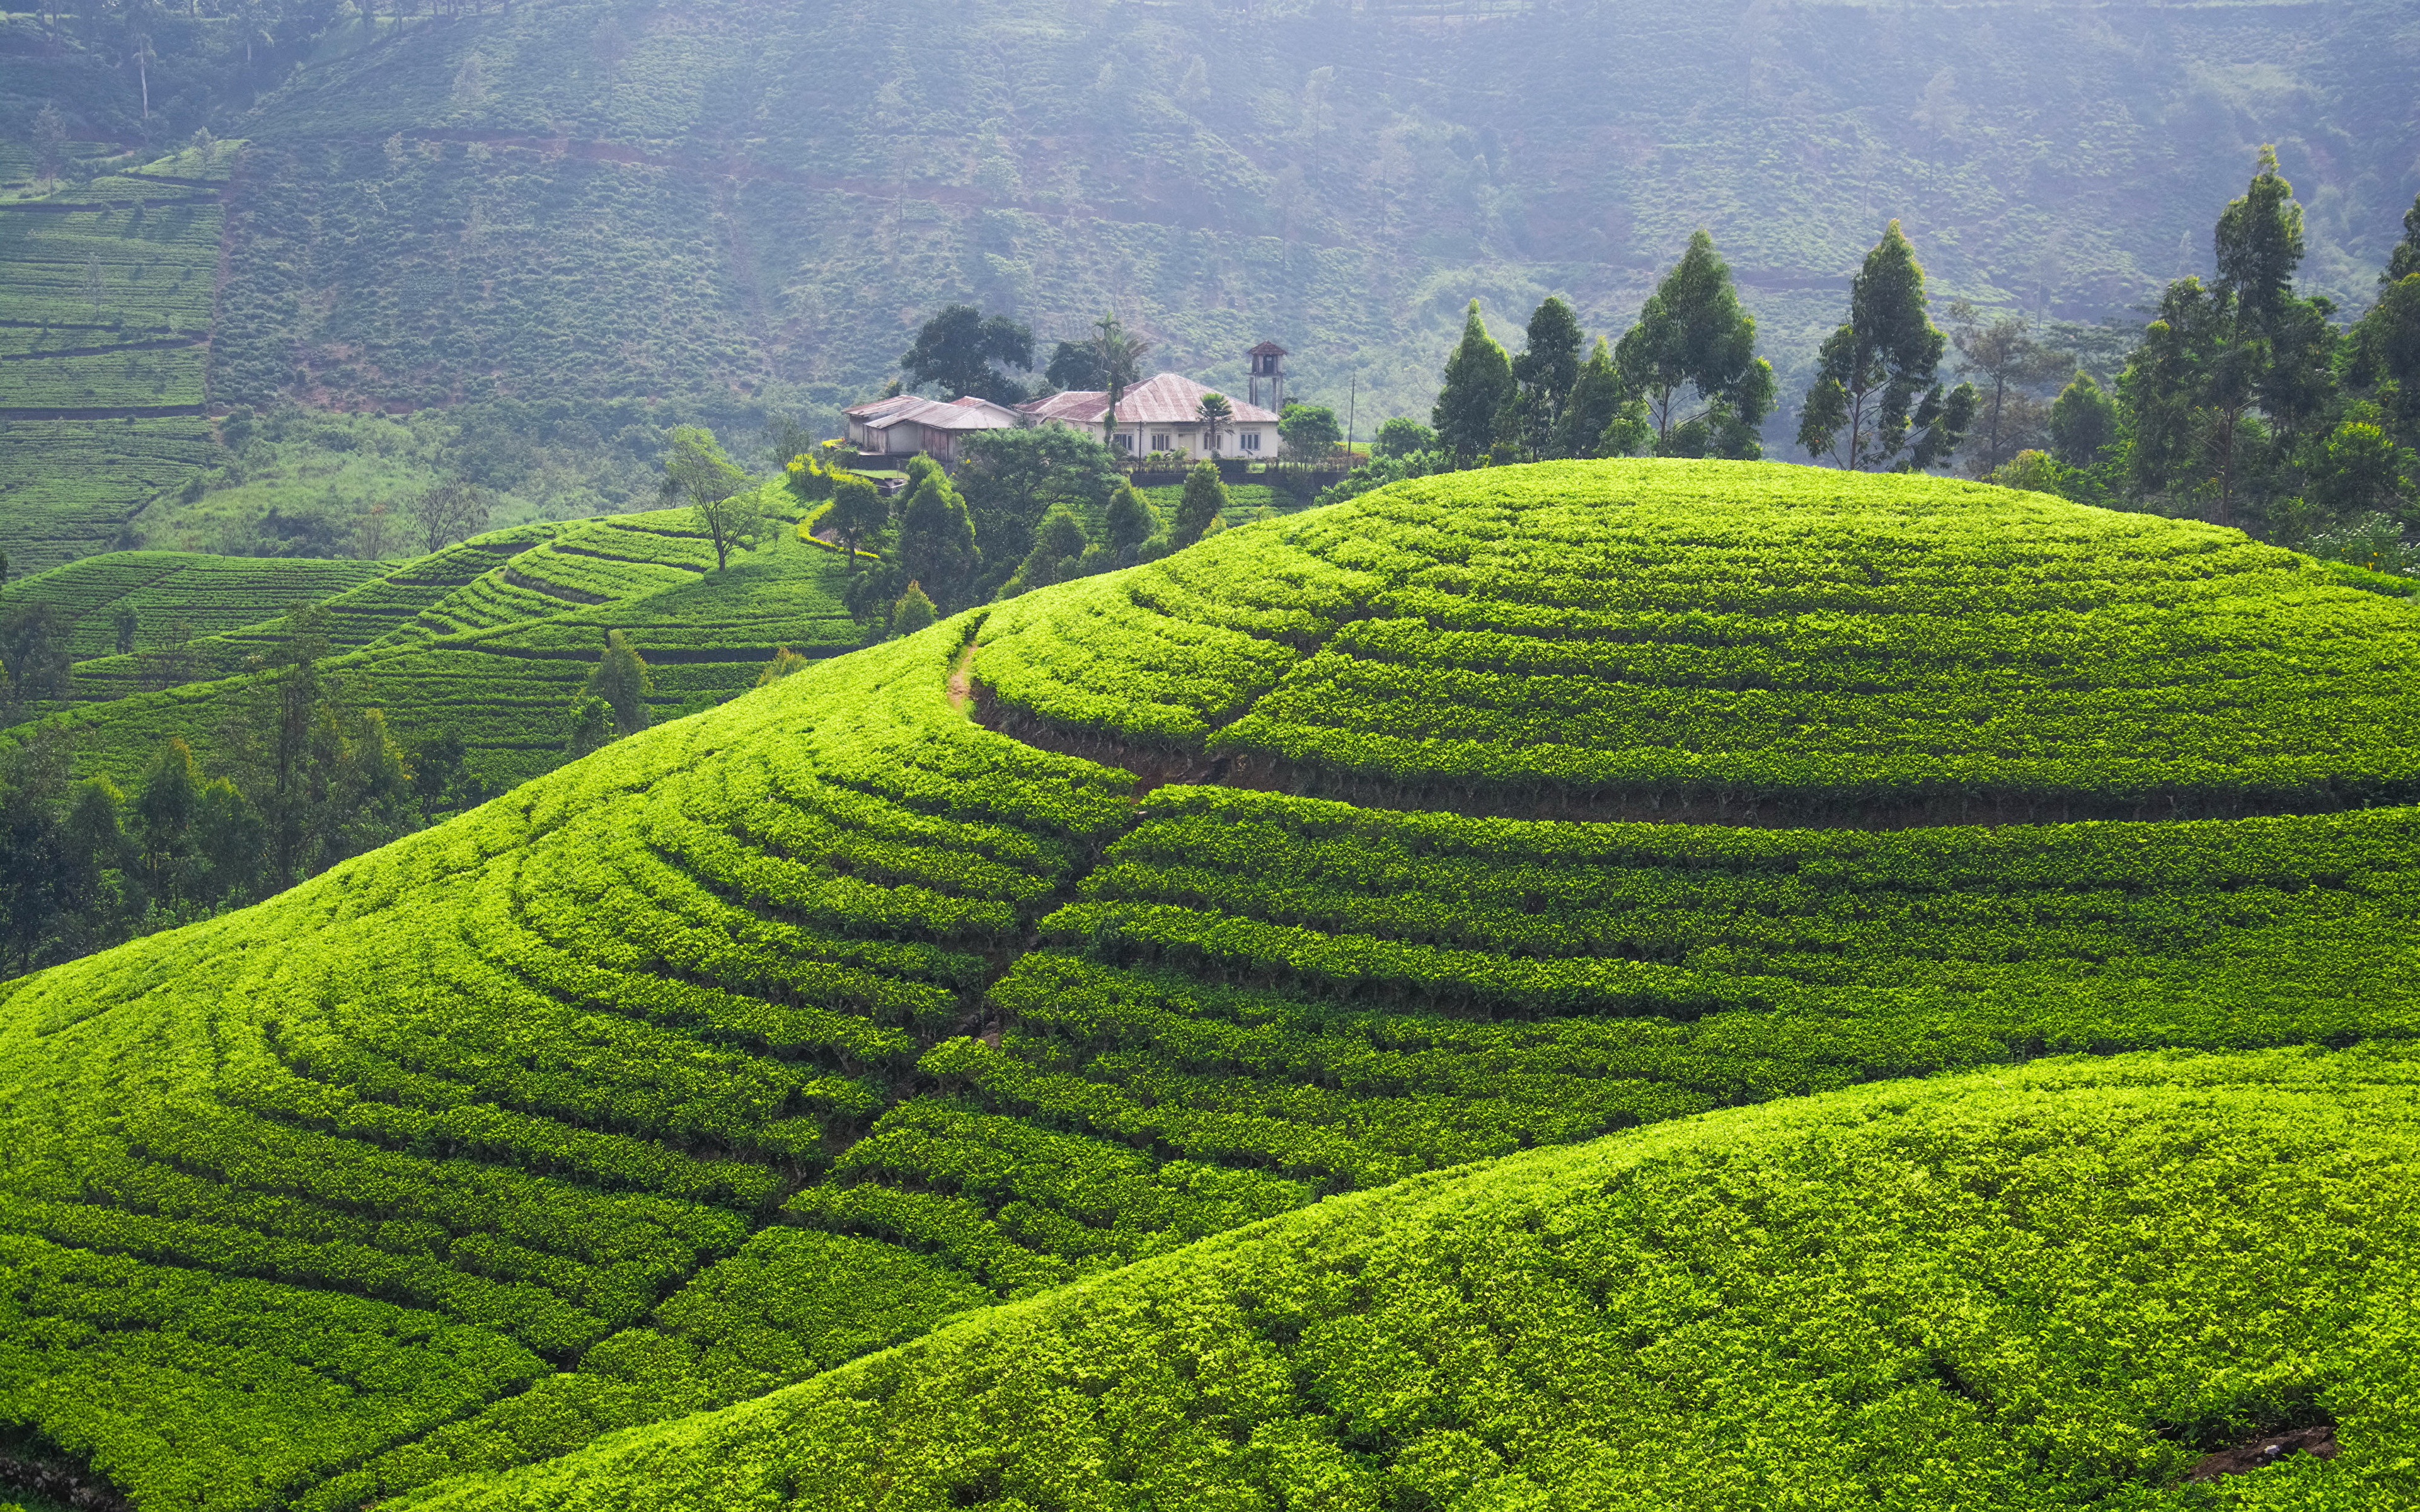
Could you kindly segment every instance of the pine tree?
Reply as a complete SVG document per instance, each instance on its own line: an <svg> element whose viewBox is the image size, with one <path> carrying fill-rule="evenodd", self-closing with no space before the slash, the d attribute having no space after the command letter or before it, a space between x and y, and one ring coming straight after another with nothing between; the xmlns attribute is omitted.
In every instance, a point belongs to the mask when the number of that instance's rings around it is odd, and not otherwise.
<svg viewBox="0 0 2420 1512"><path fill-rule="evenodd" d="M612 710L616 733L623 736L646 729L650 718L645 702L652 691L652 678L643 659L618 629L607 631L606 644L599 662L586 682L584 693L603 700Z"/></svg>
<svg viewBox="0 0 2420 1512"><path fill-rule="evenodd" d="M1188 471L1172 524L1171 537L1173 548L1181 549L1202 540L1228 505L1228 496L1215 465L1204 460Z"/></svg>
<svg viewBox="0 0 2420 1512"><path fill-rule="evenodd" d="M1502 415L1515 391L1510 360L1504 348L1488 334L1476 298L1469 302L1463 336L1446 363L1443 386L1434 408L1432 421L1440 447L1465 466L1494 445Z"/></svg>
<svg viewBox="0 0 2420 1512"><path fill-rule="evenodd" d="M1616 347L1615 361L1631 390L1644 396L1654 430L1657 455L1755 457L1762 454L1754 432L1775 404L1771 364L1755 356L1755 321L1740 306L1728 267L1716 254L1709 232L1695 231L1682 258L1649 297L1637 322ZM1693 390L1699 404L1691 411L1683 397Z"/></svg>
<svg viewBox="0 0 2420 1512"><path fill-rule="evenodd" d="M1907 453L1900 468L1921 471L1947 457L1962 440L1976 407L1975 390L1965 383L1945 395L1936 376L1947 338L1928 317L1923 271L1895 219L1853 282L1850 316L1821 347L1818 376L1803 406L1799 442L1812 457L1833 456L1843 470L1877 466Z"/></svg>

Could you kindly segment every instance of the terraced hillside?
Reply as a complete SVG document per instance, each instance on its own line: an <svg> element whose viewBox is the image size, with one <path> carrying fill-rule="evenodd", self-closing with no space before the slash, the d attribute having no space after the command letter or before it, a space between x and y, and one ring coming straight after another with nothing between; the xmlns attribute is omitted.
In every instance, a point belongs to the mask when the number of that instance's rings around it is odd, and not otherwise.
<svg viewBox="0 0 2420 1512"><path fill-rule="evenodd" d="M391 727L407 744L451 733L466 742L470 773L495 792L561 763L566 713L598 657L607 632L619 629L651 664L654 711L666 717L720 702L751 686L780 647L817 656L858 644L861 633L836 599L841 566L829 551L783 533L721 571L685 510L665 510L491 532L320 601L331 656L319 669L349 704L385 710ZM173 675L162 674L163 652L149 647L76 663L69 699L42 710L70 734L79 772L132 780L170 736L185 739L211 766L231 757L237 717L290 647L294 621L281 616L178 647ZM769 488L768 507L797 513L787 493ZM176 559L177 553L132 553L101 561ZM64 577L101 571L82 563L60 571Z"/></svg>
<svg viewBox="0 0 2420 1512"><path fill-rule="evenodd" d="M145 503L193 476L217 451L204 414L206 345L215 312L225 184L240 143L204 155L191 150L112 173L38 199L0 203L0 548L16 567L39 570L105 549Z"/></svg>
<svg viewBox="0 0 2420 1512"><path fill-rule="evenodd" d="M7 594L9 605L49 604L68 640L69 654L77 663L117 655L119 612L132 613L132 637L137 645L155 644L178 625L198 639L237 631L302 606L338 596L394 571L388 563L334 559L228 557L167 551L125 551L86 558L45 572L14 586Z"/></svg>
<svg viewBox="0 0 2420 1512"><path fill-rule="evenodd" d="M1938 481L1713 463L1491 469L1239 529L1156 565L1036 592L635 737L258 906L29 978L0 1001L0 1421L143 1506L343 1508L578 1449L603 1433L747 1401L994 1302L1055 1294L789 1395L520 1480L458 1482L444 1496L820 1505L894 1487L903 1504L1088 1504L1072 1489L1149 1480L1159 1499L1443 1506L1510 1464L1547 1491L1590 1480L1652 1505L1654 1466L1697 1466L1738 1505L1785 1460L1807 1505L2161 1502L2192 1449L2322 1412L2345 1431L2333 1485L2399 1485L2390 1298L2411 1138L2402 1043L2420 1026L2420 795L2390 732L2411 726L2420 611L2225 532ZM1172 1260L1190 1242L1426 1171L1700 1115L1698 1121L1317 1212ZM2233 1070L2202 1061L2009 1069L2049 1053L2319 1047ZM1918 719L1918 696L1980 678L2007 719ZM1428 1288L1460 1294L1485 1328L1427 1336ZM1979 815L2126 813L2075 823L1914 824L1971 802ZM1941 1090L1850 1089L1882 1078L1997 1067ZM2311 1306L2238 1304L2284 1274ZM1885 823L1783 827L1868 803ZM1698 823L1627 818L1660 799Z"/></svg>

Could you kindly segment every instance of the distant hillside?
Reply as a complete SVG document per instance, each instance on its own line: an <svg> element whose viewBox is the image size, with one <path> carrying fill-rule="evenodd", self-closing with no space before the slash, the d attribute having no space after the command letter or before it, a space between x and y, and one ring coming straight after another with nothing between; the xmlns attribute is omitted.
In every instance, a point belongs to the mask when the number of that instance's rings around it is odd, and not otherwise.
<svg viewBox="0 0 2420 1512"><path fill-rule="evenodd" d="M1936 292L2084 321L2126 313L2176 273L2208 269L2211 221L2271 140L2309 210L2305 285L2360 305L2412 194L2420 145L2420 15L2390 0L2231 5L1466 4L1276 2L1204 14L1167 5L1044 0L830 8L711 0L679 8L543 0L484 13L335 25L285 85L217 128L248 139L229 184L222 287L208 353L207 398L221 406L504 407L496 424L529 434L607 406L679 408L742 428L768 410L830 417L885 380L921 317L967 299L1064 338L1109 306L1156 340L1156 361L1233 386L1247 345L1272 336L1291 348L1296 395L1356 408L1359 422L1424 409L1465 301L1477 294L1502 335L1547 291L1567 293L1592 330L1618 330L1700 223L1730 259L1793 401L1817 337L1837 321L1849 272L1888 217L1905 221ZM123 519L156 484L95 475L86 508ZM109 120L132 117L132 80L97 70L76 86L104 92Z"/></svg>

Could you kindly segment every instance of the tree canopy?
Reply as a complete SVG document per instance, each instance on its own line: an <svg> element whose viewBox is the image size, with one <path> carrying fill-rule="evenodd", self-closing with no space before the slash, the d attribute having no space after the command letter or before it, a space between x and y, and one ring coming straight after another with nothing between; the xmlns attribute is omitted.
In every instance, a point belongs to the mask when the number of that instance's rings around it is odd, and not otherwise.
<svg viewBox="0 0 2420 1512"><path fill-rule="evenodd" d="M1003 373L1002 368L1029 369L1032 366L1033 338L1031 329L1004 316L985 316L974 305L951 304L923 324L901 363L910 388L938 387L945 399L970 395L1005 404L1019 403L1028 396L1026 385Z"/></svg>
<svg viewBox="0 0 2420 1512"><path fill-rule="evenodd" d="M1832 456L1842 469L1860 470L1893 463L1916 471L1931 467L1954 451L1971 422L1976 393L1967 383L1946 394L1936 377L1947 337L1929 320L1923 271L1896 219L1853 280L1850 316L1823 345L1817 377L1802 407L1799 442L1813 457Z"/></svg>

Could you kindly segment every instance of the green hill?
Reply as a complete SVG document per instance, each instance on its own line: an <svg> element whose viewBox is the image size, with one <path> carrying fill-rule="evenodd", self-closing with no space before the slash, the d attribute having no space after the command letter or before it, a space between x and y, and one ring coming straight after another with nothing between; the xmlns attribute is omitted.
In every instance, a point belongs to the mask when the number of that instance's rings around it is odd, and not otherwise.
<svg viewBox="0 0 2420 1512"><path fill-rule="evenodd" d="M719 0L647 13L598 0L405 13L269 4L260 62L216 18L147 17L163 75L188 81L140 116L118 15L84 29L0 21L0 121L21 141L40 100L59 100L80 135L170 141L203 124L246 145L166 172L227 177L225 205L193 206L196 296L218 275L207 342L164 366L115 355L0 365L0 409L103 405L454 412L463 423L441 461L477 468L489 486L551 498L583 491L551 470L615 473L649 460L666 420L702 416L731 432L775 412L823 425L892 376L920 320L957 299L1016 316L1049 341L1080 335L1109 307L1156 343L1153 361L1233 390L1255 341L1286 345L1295 396L1356 409L1364 437L1387 414L1424 413L1469 297L1503 334L1549 291L1569 296L1590 331L1620 332L1699 224L1714 233L1793 401L1861 255L1897 216L1925 258L1935 295L2080 322L2125 318L2180 271L2209 271L2210 225L2272 141L2307 208L2303 285L2350 311L2366 303L2411 195L2420 127L2409 85L2420 32L2393 0L2136 6L1544 4L1264 0L1209 27L1179 8L1025 0L987 7L768 8ZM151 497L224 460L194 425L145 420L132 430L75 431L22 485L48 501L12 517L0 548L41 563L107 545L129 522L153 545L218 547ZM79 254L37 316L15 313L19 275L0 270L0 321L78 318ZM115 225L106 217L0 212L10 224ZM66 420L8 421L8 437L47 440ZM401 487L385 474L345 473L345 489ZM1770 433L1777 455L1795 428L1786 408Z"/></svg>
<svg viewBox="0 0 2420 1512"><path fill-rule="evenodd" d="M356 563L294 563L334 580L366 566L381 575L322 599L332 650L320 669L349 706L380 709L408 746L452 733L466 742L470 776L495 792L562 762L566 715L611 630L620 630L652 665L654 711L667 717L720 702L751 686L780 647L820 656L858 644L862 633L837 600L842 569L830 552L783 529L721 573L686 510L663 510L493 532L396 568ZM173 649L174 673L163 676L161 648L76 663L67 699L47 706L51 726L70 737L78 772L132 781L168 737L184 738L213 770L240 758L241 718L292 636L288 618L242 625ZM238 560L143 552L102 557L101 563L186 564L186 572L164 580L162 601L181 607ZM34 581L80 583L108 569L79 563ZM783 488L768 488L768 507L794 518L799 510ZM28 739L30 724L8 733Z"/></svg>
<svg viewBox="0 0 2420 1512"><path fill-rule="evenodd" d="M2343 690L2264 674L2324 639L2385 689L2366 714L2405 724L2420 616L2409 603L2334 586L2297 559L2184 523L1905 477L1719 464L1577 464L1431 481L1229 532L1202 548L819 664L751 696L618 744L248 910L0 987L0 1421L144 1505L349 1507L762 1395L998 1300L1032 1297L1197 1241L1437 1167L1886 1078L2012 1065L2048 1054L2402 1042L2419 1026L2420 814L2381 742L2353 739ZM2393 1057L2288 1058L2196 1092L2199 1072L2027 1072L2006 1100L1987 1077L1905 1125L1915 1153L1869 1178L1914 1206L1816 1201L1888 1095L1570 1155L1504 1178L1584 1203L1626 1151L1738 1137L1769 1152L1775 1195L1706 1215L1724 1278L1790 1273L1753 1264L1754 1223L1865 1224L1828 1264L1843 1339L1939 1275L2139 1301L2165 1353L2120 1389L2107 1340L2023 1298L1854 1379L1846 1344L1807 1367L1808 1505L1859 1505L1847 1489L1934 1442L1966 1504L2150 1484L2188 1449L2319 1400L2351 1446L2330 1474L2381 1475L2409 1420L2363 1404L2363 1299L2396 1294L2338 1235L2401 1211ZM1391 702L1367 686L1328 704L1400 743L1451 724L1479 636L1604 662L1594 703L1543 680L1505 781L1430 762L1385 787L1327 748L1249 736L1324 657L1425 644ZM1708 732L1699 744L1746 762L1778 738L1751 716L1796 687L1848 702L1797 748L1838 790L1734 791L1719 764L1688 797L1822 810L1877 800L1888 824L1831 828L1605 819L1640 795L1564 757L1652 717ZM1970 762L2009 732L1940 729L1861 713L1903 685L1999 675L2036 744L2062 756L1977 803L2245 815L1909 827L1888 806L1945 802L1943 762ZM1214 1434L1233 1479L1390 1472L1398 1429L1337 1381L1285 1422ZM2260 1228L2309 1315L2175 1312L2181 1271L2116 1257ZM1823 1352L1828 1272L1744 1318L1737 1369L1708 1379L1787 1383L1759 1362L1788 1346ZM2025 1257L2097 1148L2148 1183L2112 1203L2094 1248ZM2117 661L2074 702L2079 647L2165 646L2173 675ZM1341 1359L1348 1326L1306 1300L1277 1330ZM2202 753L2147 790L2096 741L2147 759L2165 742ZM1379 1402L1429 1345L1373 1350L1360 1381ZM905 1382L975 1335L837 1380ZM1728 1435L1752 1391L1688 1441L1747 1475ZM996 1436L999 1464L1107 1440ZM1201 1382L1287 1376L1278 1359L1236 1351ZM668 1437L663 1492L721 1419ZM2003 1189L1972 1186L2018 1149L2054 1151ZM1337 1241L1381 1295L1396 1251ZM1268 1232L1345 1234L1373 1202ZM934 1494L963 1503L1026 1493L971 1475ZM2308 1065L2315 1088L2289 1119L2278 1066ZM1443 1488L1491 1461L1440 1440ZM1686 696L1719 673L1729 728ZM865 1461L845 1434L827 1446L836 1475Z"/></svg>
<svg viewBox="0 0 2420 1512"><path fill-rule="evenodd" d="M522 1474L453 1483L400 1505L468 1509L1186 1506L1735 1508L2383 1507L2413 1504L2412 1182L2420 1176L2420 1113L2409 1048L2391 1051L2070 1059L1706 1117L1572 1149L1537 1152L1353 1196L973 1319L753 1404L628 1436ZM2329 1423L2335 1458L2300 1454L2216 1488L2187 1483L2213 1452Z"/></svg>
<svg viewBox="0 0 2420 1512"><path fill-rule="evenodd" d="M137 644L155 643L179 624L194 637L215 636L248 626L287 610L336 596L391 572L388 563L317 558L240 558L166 551L128 551L85 558L24 580L7 591L8 605L49 604L66 639L66 653L77 663L117 655L117 616L122 610L133 613L132 638Z"/></svg>

